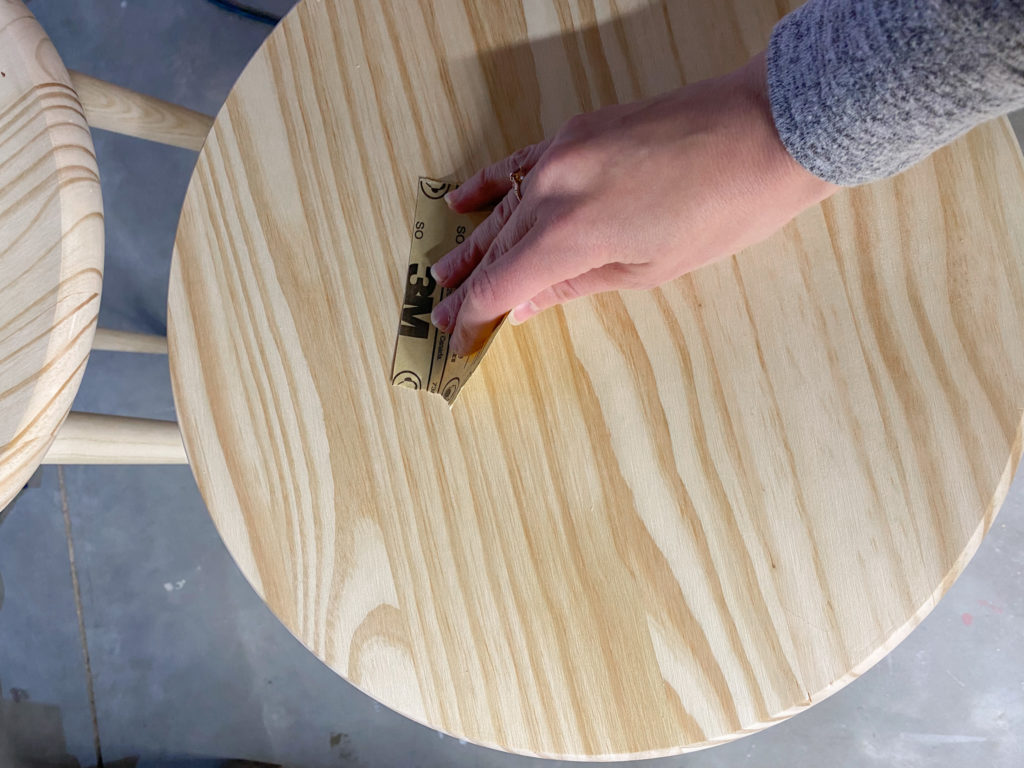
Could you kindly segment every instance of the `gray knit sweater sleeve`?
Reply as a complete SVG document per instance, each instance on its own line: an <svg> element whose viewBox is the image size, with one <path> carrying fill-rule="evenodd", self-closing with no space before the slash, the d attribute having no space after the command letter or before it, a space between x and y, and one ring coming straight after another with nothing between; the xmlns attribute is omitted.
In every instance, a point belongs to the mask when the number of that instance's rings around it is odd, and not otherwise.
<svg viewBox="0 0 1024 768"><path fill-rule="evenodd" d="M893 175L913 164L981 122L1024 105L1024 0L811 0L782 19L773 30L766 60L770 104L780 137L793 158L817 176L840 185L853 185Z"/></svg>

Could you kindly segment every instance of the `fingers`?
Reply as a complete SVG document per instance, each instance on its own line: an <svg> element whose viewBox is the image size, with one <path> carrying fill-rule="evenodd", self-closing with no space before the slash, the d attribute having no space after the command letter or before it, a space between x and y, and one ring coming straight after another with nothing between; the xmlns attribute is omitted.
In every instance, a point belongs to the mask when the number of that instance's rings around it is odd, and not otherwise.
<svg viewBox="0 0 1024 768"><path fill-rule="evenodd" d="M509 193L505 195L498 207L480 224L466 240L435 263L431 269L431 273L437 282L444 286L453 288L459 285L481 261L518 206L520 200L513 194Z"/></svg>
<svg viewBox="0 0 1024 768"><path fill-rule="evenodd" d="M493 240L482 258L478 259L479 263L466 280L434 309L431 320L441 330L454 335L459 315L467 296L480 290L480 280L486 281L486 277L481 277L486 271L488 266L509 254L528 231L529 223L522 214L522 209L518 209ZM480 344L500 317L504 315L508 308L496 312L490 320L494 320L489 327L481 326L479 334L482 338ZM459 354L466 354L475 350L476 346L464 350L456 343L452 350ZM469 283L478 282L476 287L470 288Z"/></svg>
<svg viewBox="0 0 1024 768"><path fill-rule="evenodd" d="M516 242L504 249L504 229L479 266L468 279L436 308L432 320L444 331L451 333L451 350L458 354L468 354L479 349L502 317L511 309L532 299L548 286L574 277L583 270L581 255L548 229L535 226L518 235Z"/></svg>
<svg viewBox="0 0 1024 768"><path fill-rule="evenodd" d="M518 305L512 310L509 320L513 325L519 325L544 310L570 301L597 293L630 287L636 281L631 276L631 265L612 263L591 270L575 277L562 281L542 290L529 301Z"/></svg>
<svg viewBox="0 0 1024 768"><path fill-rule="evenodd" d="M527 172L535 165L550 144L550 139L540 143L521 148L504 159L478 172L456 189L446 194L446 200L451 208L458 212L467 212L487 207L507 195L512 188L510 174L518 170Z"/></svg>

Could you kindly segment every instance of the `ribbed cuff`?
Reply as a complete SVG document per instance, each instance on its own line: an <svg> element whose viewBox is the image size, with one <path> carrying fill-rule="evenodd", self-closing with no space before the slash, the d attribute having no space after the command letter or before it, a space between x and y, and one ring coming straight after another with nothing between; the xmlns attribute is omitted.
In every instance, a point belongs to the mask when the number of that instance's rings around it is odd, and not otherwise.
<svg viewBox="0 0 1024 768"><path fill-rule="evenodd" d="M766 55L768 93L775 124L782 141L794 159L814 175L836 184L850 186L896 174L981 122L1024 105L1024 0L811 0L779 21L773 31Z"/></svg>

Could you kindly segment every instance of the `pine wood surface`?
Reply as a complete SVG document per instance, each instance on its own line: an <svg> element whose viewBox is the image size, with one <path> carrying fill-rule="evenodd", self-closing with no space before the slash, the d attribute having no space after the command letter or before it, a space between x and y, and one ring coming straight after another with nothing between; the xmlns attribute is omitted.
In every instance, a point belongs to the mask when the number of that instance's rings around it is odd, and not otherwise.
<svg viewBox="0 0 1024 768"><path fill-rule="evenodd" d="M175 396L189 461L221 535L249 581L287 627L330 667L384 704L445 732L510 751L557 757L607 759L670 754L726 741L793 715L837 690L879 660L929 612L973 554L999 508L1019 459L1024 398L1024 164L1006 119L990 122L895 179L839 193L757 247L653 291L585 299L503 331L452 411L440 398L391 386L388 376L404 282L416 177L460 178L551 132L575 112L644 96L727 71L764 46L774 22L795 3L700 0L689 2L366 2L306 0L276 29L243 74L213 126L186 196L173 260L169 304L169 347Z"/></svg>
<svg viewBox="0 0 1024 768"><path fill-rule="evenodd" d="M26 7L17 0L0 0L0 509L12 499L41 462L76 393L91 346L99 306L103 264L103 218L99 179L91 139L81 106L56 49Z"/></svg>

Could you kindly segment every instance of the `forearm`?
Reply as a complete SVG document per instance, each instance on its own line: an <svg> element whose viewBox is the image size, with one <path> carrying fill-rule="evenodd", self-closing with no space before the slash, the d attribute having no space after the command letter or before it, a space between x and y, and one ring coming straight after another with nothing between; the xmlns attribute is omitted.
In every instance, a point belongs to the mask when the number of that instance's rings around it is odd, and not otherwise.
<svg viewBox="0 0 1024 768"><path fill-rule="evenodd" d="M1024 0L811 0L776 25L767 52L767 77L773 116L781 139L794 159L818 177L837 184L852 185L890 176L913 164L981 122L1024 105Z"/></svg>

